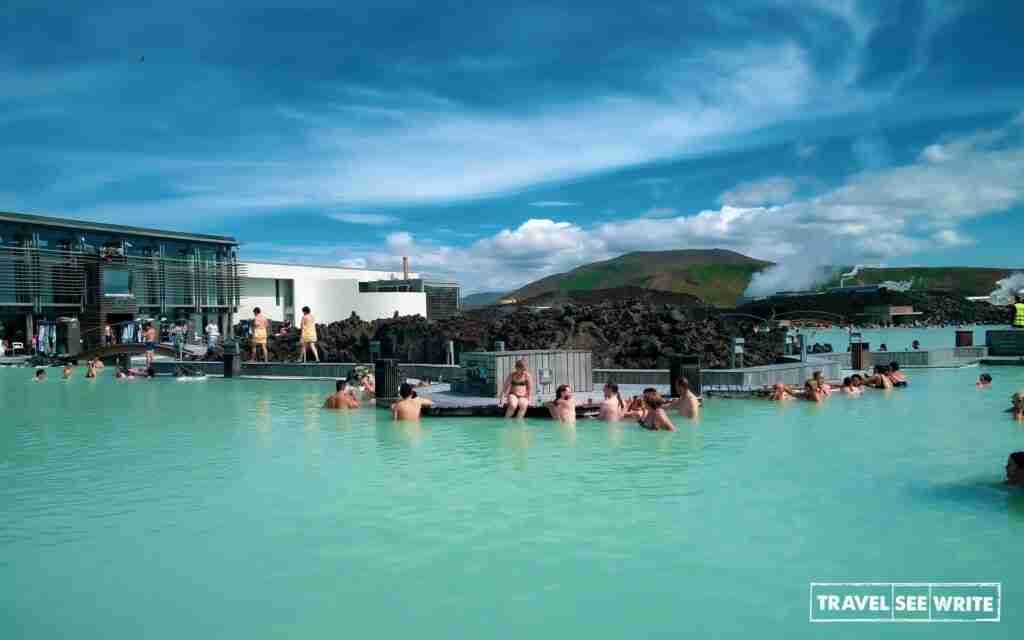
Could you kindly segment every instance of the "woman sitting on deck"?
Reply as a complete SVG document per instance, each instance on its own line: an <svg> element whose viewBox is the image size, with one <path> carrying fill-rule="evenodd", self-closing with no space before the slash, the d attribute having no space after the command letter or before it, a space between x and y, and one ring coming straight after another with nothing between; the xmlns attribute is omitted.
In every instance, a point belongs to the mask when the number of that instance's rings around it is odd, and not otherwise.
<svg viewBox="0 0 1024 640"><path fill-rule="evenodd" d="M665 401L654 388L646 388L643 393L643 400L646 410L644 417L640 421L640 426L645 429L650 430L657 430L676 431L675 427L664 408Z"/></svg>
<svg viewBox="0 0 1024 640"><path fill-rule="evenodd" d="M504 383L501 395L501 404L507 406L505 418L516 417L520 418L524 417L532 401L534 386L531 374L527 371L525 361L519 360L515 363L513 372L508 375Z"/></svg>

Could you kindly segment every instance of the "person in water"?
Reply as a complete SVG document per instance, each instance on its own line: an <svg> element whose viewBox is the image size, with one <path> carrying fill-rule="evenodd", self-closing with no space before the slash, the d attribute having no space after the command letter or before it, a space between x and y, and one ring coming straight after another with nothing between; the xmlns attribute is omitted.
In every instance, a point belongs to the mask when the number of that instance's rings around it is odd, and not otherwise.
<svg viewBox="0 0 1024 640"><path fill-rule="evenodd" d="M900 366L898 362L894 361L889 364L888 371L888 376L892 382L894 387L906 387L908 383L906 376L900 370Z"/></svg>
<svg viewBox="0 0 1024 640"><path fill-rule="evenodd" d="M47 373L45 369L40 368L36 370L34 375L33 380L37 382L41 382L45 381L47 377Z"/></svg>
<svg viewBox="0 0 1024 640"><path fill-rule="evenodd" d="M818 403L823 401L826 396L818 386L817 382L812 378L805 381L804 388L803 399L809 401Z"/></svg>
<svg viewBox="0 0 1024 640"><path fill-rule="evenodd" d="M674 408L683 416L690 419L695 419L699 416L700 408L700 400L692 391L688 379L684 376L677 381L677 399L670 404Z"/></svg>
<svg viewBox="0 0 1024 640"><path fill-rule="evenodd" d="M893 385L892 381L889 377L889 371L887 366L883 365L875 365L873 375L865 381L865 385L872 388L885 389L892 389Z"/></svg>
<svg viewBox="0 0 1024 640"><path fill-rule="evenodd" d="M790 393L784 384L780 382L773 385L770 393L767 399L774 401L780 401L793 400L794 396Z"/></svg>
<svg viewBox="0 0 1024 640"><path fill-rule="evenodd" d="M423 407L430 407L434 405L430 399L418 397L414 388L409 383L402 383L399 390L400 400L392 404L391 407L393 420L400 421L415 421L420 419L421 413Z"/></svg>
<svg viewBox="0 0 1024 640"><path fill-rule="evenodd" d="M70 364L65 364L62 371L62 379L66 380L71 378L74 370Z"/></svg>
<svg viewBox="0 0 1024 640"><path fill-rule="evenodd" d="M527 369L525 361L519 360L514 363L514 370L506 377L501 394L501 402L506 407L505 418L515 417L520 418L524 417L532 401L534 390L533 378Z"/></svg>
<svg viewBox="0 0 1024 640"><path fill-rule="evenodd" d="M336 381L336 392L327 397L323 408L332 409L356 409L360 407L360 404L349 385L347 379L341 379Z"/></svg>
<svg viewBox="0 0 1024 640"><path fill-rule="evenodd" d="M848 395L857 395L861 393L860 389L853 386L852 378L848 376L843 379L841 388L840 389L841 393Z"/></svg>
<svg viewBox="0 0 1024 640"><path fill-rule="evenodd" d="M319 363L319 358L316 346L317 338L316 322L308 306L305 306L301 309L303 314L300 325L300 362L306 362L306 352L307 348L311 350L317 363Z"/></svg>
<svg viewBox="0 0 1024 640"><path fill-rule="evenodd" d="M676 429L664 408L666 403L656 389L652 388L646 388L643 393L643 400L646 410L644 415L638 422L643 429L658 431L656 430L675 431Z"/></svg>
<svg viewBox="0 0 1024 640"><path fill-rule="evenodd" d="M976 388L981 389L990 389L992 385L992 376L987 373L983 373L979 375L979 378L976 384Z"/></svg>
<svg viewBox="0 0 1024 640"><path fill-rule="evenodd" d="M604 385L603 391L604 399L600 405L599 418L604 421L611 422L616 422L621 420L627 415L627 407L620 395L618 385L614 383L609 382Z"/></svg>
<svg viewBox="0 0 1024 640"><path fill-rule="evenodd" d="M919 350L920 348L920 342L917 340L913 340L911 346L912 350Z"/></svg>
<svg viewBox="0 0 1024 640"><path fill-rule="evenodd" d="M576 421L576 403L569 385L563 384L556 387L556 394L554 400L546 404L552 418L559 421L567 423L571 423Z"/></svg>
<svg viewBox="0 0 1024 640"><path fill-rule="evenodd" d="M146 324L144 332L145 356L147 367L151 367L153 365L155 354L155 350L158 344L157 332L155 326L151 322Z"/></svg>
<svg viewBox="0 0 1024 640"><path fill-rule="evenodd" d="M830 385L824 380L823 375L821 371L813 371L812 378L815 382L819 390L823 395L823 397L827 397L831 395L832 390Z"/></svg>
<svg viewBox="0 0 1024 640"><path fill-rule="evenodd" d="M1011 396L1012 406L1008 411L1012 416L1015 419L1019 421L1024 421L1024 388Z"/></svg>
<svg viewBox="0 0 1024 640"><path fill-rule="evenodd" d="M267 345L269 330L269 322L266 317L262 314L260 307L255 307L254 310L252 347L250 363L256 363L259 351L262 350L264 358L264 362L269 362L269 354Z"/></svg>
<svg viewBox="0 0 1024 640"><path fill-rule="evenodd" d="M859 391L863 391L863 387L865 386L865 381L863 375L856 373L850 376L851 382L853 387Z"/></svg>

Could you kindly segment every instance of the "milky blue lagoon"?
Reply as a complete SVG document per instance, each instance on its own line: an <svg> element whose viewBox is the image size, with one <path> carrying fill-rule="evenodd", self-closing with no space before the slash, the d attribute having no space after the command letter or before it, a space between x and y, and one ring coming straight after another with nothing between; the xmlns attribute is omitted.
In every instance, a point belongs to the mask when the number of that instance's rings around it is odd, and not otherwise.
<svg viewBox="0 0 1024 640"><path fill-rule="evenodd" d="M1024 387L1024 369L998 368L993 391L974 390L978 368L911 372L911 388L856 399L832 398L822 406L710 399L699 426L685 424L678 433L646 433L632 426L582 422L574 429L542 421L431 419L419 425L392 425L386 412L332 413L319 409L329 383L286 381L114 381L108 368L101 380L72 379L30 383L30 369L0 369L0 638L448 638L841 637L1019 637L1024 619L1024 493L1001 486L1007 453L1024 448L1024 428L1004 415L1012 390ZM808 622L809 581L1003 581L1003 622L989 625L813 625Z"/></svg>

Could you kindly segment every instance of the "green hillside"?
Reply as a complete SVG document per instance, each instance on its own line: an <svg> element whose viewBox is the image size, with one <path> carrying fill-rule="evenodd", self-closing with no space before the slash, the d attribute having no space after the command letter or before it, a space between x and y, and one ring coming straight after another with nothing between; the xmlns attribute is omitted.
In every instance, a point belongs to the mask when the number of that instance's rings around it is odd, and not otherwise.
<svg viewBox="0 0 1024 640"><path fill-rule="evenodd" d="M1014 270L997 268L959 267L909 267L907 268L875 268L861 269L856 277L844 279L847 286L858 284L877 284L887 281L913 281L913 290L943 290L959 296L981 296L990 294L996 287L995 282L1006 277ZM839 279L838 275L829 286L839 286ZM848 272L852 269L848 267L842 270Z"/></svg>
<svg viewBox="0 0 1024 640"><path fill-rule="evenodd" d="M688 250L627 253L611 260L584 265L565 273L553 275L529 284L508 295L519 300L535 298L546 294L629 287L665 291L695 296L714 306L732 307L747 286L753 274L772 264L726 250L714 249L709 250Z"/></svg>

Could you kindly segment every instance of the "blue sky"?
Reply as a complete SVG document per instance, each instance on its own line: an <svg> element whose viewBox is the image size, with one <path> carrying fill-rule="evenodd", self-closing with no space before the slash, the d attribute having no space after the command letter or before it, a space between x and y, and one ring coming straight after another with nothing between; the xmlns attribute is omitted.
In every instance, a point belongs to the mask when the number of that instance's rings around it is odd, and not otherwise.
<svg viewBox="0 0 1024 640"><path fill-rule="evenodd" d="M783 265L761 285L793 287L815 265L838 263L1024 266L1020 248L1024 205L1024 78L1019 31L1024 9L1016 2L780 2L750 0L732 3L641 2L599 4L525 3L347 3L345 9L210 9L122 10L89 5L7 6L0 11L0 209L235 235L246 258L392 268L407 254L420 272L460 279L468 290L506 289L541 276L633 250L723 246Z"/></svg>

